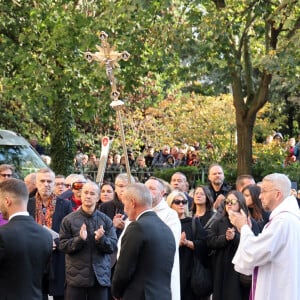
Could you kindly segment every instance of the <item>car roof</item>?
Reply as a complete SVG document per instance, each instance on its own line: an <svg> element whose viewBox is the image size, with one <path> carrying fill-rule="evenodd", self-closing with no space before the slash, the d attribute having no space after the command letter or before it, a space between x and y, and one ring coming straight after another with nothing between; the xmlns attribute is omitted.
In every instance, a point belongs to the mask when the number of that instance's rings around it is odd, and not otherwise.
<svg viewBox="0 0 300 300"><path fill-rule="evenodd" d="M19 145L28 146L30 145L28 141L21 136L14 132L9 130L4 130L0 129L0 145Z"/></svg>

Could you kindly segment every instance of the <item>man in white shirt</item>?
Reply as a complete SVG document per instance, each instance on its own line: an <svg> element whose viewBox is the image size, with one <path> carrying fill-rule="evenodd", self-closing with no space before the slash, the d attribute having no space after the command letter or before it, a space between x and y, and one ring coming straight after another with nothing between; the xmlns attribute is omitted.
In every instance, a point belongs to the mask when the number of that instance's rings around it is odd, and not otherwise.
<svg viewBox="0 0 300 300"><path fill-rule="evenodd" d="M175 210L171 209L163 198L164 194L164 187L163 183L159 178L151 177L145 184L148 189L149 189L152 196L152 207L153 211L157 213L158 217L167 224L173 233L175 239L176 245L176 250L174 259L174 263L172 271L171 284L172 300L180 300L180 280L179 257L179 243L181 236L181 224L177 214Z"/></svg>
<svg viewBox="0 0 300 300"><path fill-rule="evenodd" d="M257 300L278 300L286 299L293 300L300 299L300 264L299 260L300 246L300 213L297 202L294 196L290 196L291 183L287 176L283 174L274 173L266 176L262 181L260 198L265 210L271 211L270 220L265 226L261 234L255 237L248 224L246 215L241 211L241 213L230 212L230 221L241 232L239 247L232 261L235 266L235 270L241 273L248 275L252 273L252 286L250 299Z"/></svg>

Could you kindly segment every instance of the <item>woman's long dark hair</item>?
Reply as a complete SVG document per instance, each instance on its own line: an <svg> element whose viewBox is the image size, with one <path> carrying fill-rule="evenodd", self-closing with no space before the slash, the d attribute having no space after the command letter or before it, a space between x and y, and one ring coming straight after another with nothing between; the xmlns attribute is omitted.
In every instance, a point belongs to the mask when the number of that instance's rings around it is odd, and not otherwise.
<svg viewBox="0 0 300 300"><path fill-rule="evenodd" d="M245 187L242 191L244 194L244 191L248 190L252 199L253 205L253 207L249 208L250 213L251 211L251 216L257 221L262 221L263 219L263 214L262 216L263 209L261 201L259 198L259 196L261 192L261 188L258 186L254 184L253 185L249 185Z"/></svg>
<svg viewBox="0 0 300 300"><path fill-rule="evenodd" d="M202 188L203 191L205 195L206 199L206 204L205 202L206 207L206 211L212 211L213 205L213 198L210 191L208 187L203 185L200 185L195 188L194 193L195 195L195 193L198 188ZM193 216L196 212L196 205L193 200L192 207L192 214Z"/></svg>

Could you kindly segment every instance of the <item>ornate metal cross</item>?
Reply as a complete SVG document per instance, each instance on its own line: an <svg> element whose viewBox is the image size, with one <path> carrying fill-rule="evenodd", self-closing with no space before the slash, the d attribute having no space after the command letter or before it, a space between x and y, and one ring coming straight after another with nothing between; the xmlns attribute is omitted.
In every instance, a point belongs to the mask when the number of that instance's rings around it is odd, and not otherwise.
<svg viewBox="0 0 300 300"><path fill-rule="evenodd" d="M125 158L126 167L128 178L129 184L131 181L131 175L126 144L124 131L121 114L121 108L124 104L124 102L118 99L120 94L117 89L116 82L113 69L119 66L118 61L122 59L122 60L127 61L131 55L126 51L120 53L115 50L115 47L111 47L109 43L107 42L108 36L103 30L99 36L101 42L101 46L96 45L98 52L93 53L89 52L85 52L85 58L90 62L94 61L99 62L100 66L105 66L107 75L109 79L112 91L111 96L113 100L110 105L116 112L119 125L122 144L122 146ZM100 164L99 167L100 170Z"/></svg>

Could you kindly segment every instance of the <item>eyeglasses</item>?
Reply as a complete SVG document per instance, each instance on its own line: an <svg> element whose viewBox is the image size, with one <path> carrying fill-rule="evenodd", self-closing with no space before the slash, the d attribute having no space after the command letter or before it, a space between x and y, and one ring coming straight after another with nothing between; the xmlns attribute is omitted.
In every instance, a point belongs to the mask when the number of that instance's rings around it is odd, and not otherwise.
<svg viewBox="0 0 300 300"><path fill-rule="evenodd" d="M72 186L69 184L65 184L65 186L66 188L70 188Z"/></svg>
<svg viewBox="0 0 300 300"><path fill-rule="evenodd" d="M63 183L58 183L60 182L56 183L55 182L55 186L65 186L65 184Z"/></svg>
<svg viewBox="0 0 300 300"><path fill-rule="evenodd" d="M0 174L1 177L5 177L9 178L12 177L12 174Z"/></svg>
<svg viewBox="0 0 300 300"><path fill-rule="evenodd" d="M230 205L228 204L233 205L234 205L239 202L238 201L237 199L225 199L224 201L226 205Z"/></svg>
<svg viewBox="0 0 300 300"><path fill-rule="evenodd" d="M278 189L272 189L268 190L261 190L261 192L259 193L263 194L273 191L278 191Z"/></svg>
<svg viewBox="0 0 300 300"><path fill-rule="evenodd" d="M181 204L186 205L188 201L187 200L183 200L175 199L172 201L172 204L179 205Z"/></svg>
<svg viewBox="0 0 300 300"><path fill-rule="evenodd" d="M82 189L85 183L86 182L76 182L72 184L72 189L78 190Z"/></svg>

